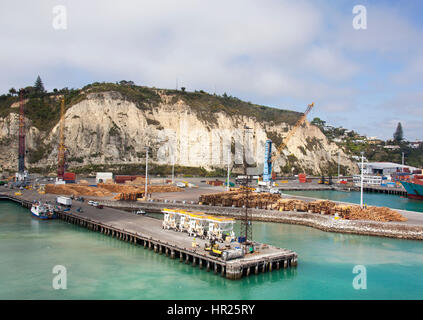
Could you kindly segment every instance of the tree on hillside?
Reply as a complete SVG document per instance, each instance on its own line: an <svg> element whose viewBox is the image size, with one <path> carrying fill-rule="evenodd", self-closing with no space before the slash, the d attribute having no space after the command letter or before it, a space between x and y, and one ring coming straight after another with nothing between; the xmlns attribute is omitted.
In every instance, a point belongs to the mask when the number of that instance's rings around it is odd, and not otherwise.
<svg viewBox="0 0 423 320"><path fill-rule="evenodd" d="M323 128L325 126L326 122L317 117L315 117L311 122L311 124L316 126L320 128Z"/></svg>
<svg viewBox="0 0 423 320"><path fill-rule="evenodd" d="M395 142L399 142L403 141L404 137L403 136L403 130L401 122L399 122L397 126L396 130L393 136Z"/></svg>
<svg viewBox="0 0 423 320"><path fill-rule="evenodd" d="M13 88L9 89L9 93L13 96L17 94L17 93L16 89L12 87Z"/></svg>
<svg viewBox="0 0 423 320"><path fill-rule="evenodd" d="M35 88L37 92L44 93L45 91L45 89L42 81L39 75L38 76L34 85L34 89Z"/></svg>

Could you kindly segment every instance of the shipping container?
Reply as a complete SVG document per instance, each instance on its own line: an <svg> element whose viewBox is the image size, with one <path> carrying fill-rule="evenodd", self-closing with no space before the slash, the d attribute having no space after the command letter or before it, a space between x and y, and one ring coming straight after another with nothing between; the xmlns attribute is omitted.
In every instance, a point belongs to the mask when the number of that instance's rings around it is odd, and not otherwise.
<svg viewBox="0 0 423 320"><path fill-rule="evenodd" d="M71 206L72 205L72 201L71 198L62 196L58 196L56 199L56 202L59 204L67 206Z"/></svg>
<svg viewBox="0 0 423 320"><path fill-rule="evenodd" d="M96 175L96 183L103 183L107 181L108 180L113 180L113 173L111 172L97 172Z"/></svg>
<svg viewBox="0 0 423 320"><path fill-rule="evenodd" d="M139 175L130 176L128 175L118 175L116 176L115 177L115 182L118 183L125 183L127 181L133 181L138 178L145 178L145 176Z"/></svg>
<svg viewBox="0 0 423 320"><path fill-rule="evenodd" d="M307 181L306 175L302 173L298 175L299 181L301 183L306 183Z"/></svg>
<svg viewBox="0 0 423 320"><path fill-rule="evenodd" d="M63 178L63 180L67 181L68 180L76 180L76 174L71 172L65 172Z"/></svg>

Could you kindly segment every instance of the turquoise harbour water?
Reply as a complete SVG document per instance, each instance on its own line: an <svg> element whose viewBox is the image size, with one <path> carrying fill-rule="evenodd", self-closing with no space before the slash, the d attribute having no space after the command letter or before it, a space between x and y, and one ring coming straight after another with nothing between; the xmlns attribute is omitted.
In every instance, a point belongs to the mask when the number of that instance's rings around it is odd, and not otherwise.
<svg viewBox="0 0 423 320"><path fill-rule="evenodd" d="M380 193L363 193L363 200L367 205L382 206L404 210L423 212L423 201L410 199L397 195L392 195ZM295 195L323 199L360 204L360 192L344 192L329 190L323 190L321 191L284 191L285 194Z"/></svg>
<svg viewBox="0 0 423 320"><path fill-rule="evenodd" d="M31 217L29 211L12 202L0 201L0 299L423 299L423 242L373 237L328 233L301 226L253 222L253 239L294 250L299 254L298 268L250 276L239 281L231 281L153 252L61 221L39 221ZM67 270L67 290L54 290L52 286L53 276L52 270L55 265L64 265ZM352 272L354 265L365 265L367 272L367 290L354 290L352 283L355 276Z"/></svg>

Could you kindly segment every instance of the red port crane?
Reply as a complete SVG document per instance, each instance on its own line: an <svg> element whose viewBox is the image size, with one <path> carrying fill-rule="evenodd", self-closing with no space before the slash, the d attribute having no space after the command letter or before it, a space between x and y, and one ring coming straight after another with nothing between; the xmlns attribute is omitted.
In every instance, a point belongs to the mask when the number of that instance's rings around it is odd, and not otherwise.
<svg viewBox="0 0 423 320"><path fill-rule="evenodd" d="M60 127L60 138L58 150L58 160L57 179L60 180L64 180L65 166L66 156L65 137L64 133L65 127L65 103L64 98L62 98L61 102L61 106Z"/></svg>

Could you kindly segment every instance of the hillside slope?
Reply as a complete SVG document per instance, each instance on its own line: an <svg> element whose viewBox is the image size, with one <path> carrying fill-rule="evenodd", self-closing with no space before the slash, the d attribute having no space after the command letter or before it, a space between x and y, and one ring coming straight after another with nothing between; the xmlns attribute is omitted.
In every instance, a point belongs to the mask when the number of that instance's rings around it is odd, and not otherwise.
<svg viewBox="0 0 423 320"><path fill-rule="evenodd" d="M242 167L244 138L247 151L247 162L261 170L263 163L265 141L269 138L277 145L281 142L286 133L299 117L300 113L255 105L232 97L211 95L204 92L184 92L173 90L155 89L124 84L96 83L77 90L65 90L40 96L29 97L25 104L27 140L27 167L55 166L57 159L59 109L61 96L66 98L66 143L70 168L90 164L133 164L144 162L146 144L151 147L152 162L159 164L171 164L173 160L178 165L209 168L226 168L230 149L231 166ZM275 162L275 171L289 173L303 171L316 174L335 172L338 151L345 174L357 172L357 166L334 144L329 142L319 128L306 122L296 133L288 144L287 149ZM15 170L17 163L18 106L16 97L0 98L0 159L3 169ZM244 124L253 129L244 135Z"/></svg>

